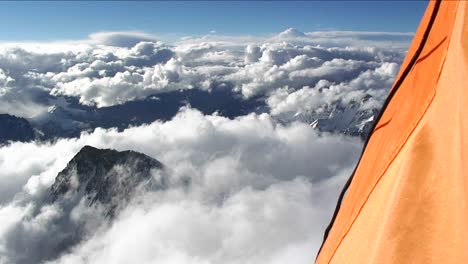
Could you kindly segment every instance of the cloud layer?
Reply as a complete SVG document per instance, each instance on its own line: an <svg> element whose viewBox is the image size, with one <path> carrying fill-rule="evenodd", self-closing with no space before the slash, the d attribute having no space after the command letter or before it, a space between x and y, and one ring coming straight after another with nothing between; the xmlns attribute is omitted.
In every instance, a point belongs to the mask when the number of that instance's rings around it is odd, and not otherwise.
<svg viewBox="0 0 468 264"><path fill-rule="evenodd" d="M73 221L83 221L89 229L87 239L53 262L58 263L126 263L130 262L149 263L271 263L288 262L309 263L313 258L343 179L352 168L362 144L358 139L335 135L319 135L307 125L299 123L283 126L279 125L267 114L252 114L232 120L215 115L205 116L193 109L183 109L173 120L135 127L122 131L98 129L77 139L61 139L54 144L15 143L0 149L0 179L2 188L20 190L15 194L3 194L0 210L0 257L1 263L34 263L55 256L53 251L66 234L65 230L73 229ZM135 197L134 202L123 211L112 224L98 217L99 208L87 208L79 204L73 209L66 229L57 221L65 211L60 207L43 205L41 199L56 175L79 149L87 144L102 148L131 149L142 152L156 158L164 163L173 182L183 178L190 178L190 188L175 185L166 191L145 194Z"/></svg>
<svg viewBox="0 0 468 264"><path fill-rule="evenodd" d="M366 93L367 88L353 86L350 82L357 78L368 78L370 83L381 76L361 76L364 71L374 72L388 64L397 65L402 61L411 33L349 32L319 32L303 33L291 28L277 35L264 37L210 35L199 37L187 37L170 44L165 44L152 35L139 32L101 32L90 35L90 39L85 41L50 43L5 43L0 45L0 111L13 113L22 116L31 117L54 104L53 98L59 96L71 96L79 98L82 104L103 107L120 104L164 92L185 89L200 89L209 90L227 86L232 87L245 98L268 95L285 86L295 91L307 86L312 88L322 79L333 85L350 86Z"/></svg>
<svg viewBox="0 0 468 264"><path fill-rule="evenodd" d="M341 186L353 168L362 144L359 138L336 134L318 133L313 125L322 120L343 119L331 125L345 127L353 120L360 126L368 125L380 107L397 72L412 34L376 32L305 32L289 29L274 36L226 36L215 34L186 37L171 43L163 43L159 37L140 32L103 32L92 34L88 40L50 43L0 43L0 111L38 120L42 113L59 109L79 115L84 110L68 105L65 97L77 98L80 104L101 108L118 105L150 97L159 101L158 94L191 89L213 90L232 89L233 96L266 102L257 112L229 119L218 113L206 115L186 104L170 121L158 121L121 130L99 128L75 138L46 142L12 143L0 148L0 263L159 263L309 263L313 260ZM172 185L166 190L139 193L113 221L102 217L102 210L99 206L89 207L82 200L67 206L45 203L45 197L57 174L84 145L142 152L164 163ZM351 114L360 111L364 120L354 120ZM190 186L177 184L189 179ZM313 113L313 120L307 119L307 113Z"/></svg>

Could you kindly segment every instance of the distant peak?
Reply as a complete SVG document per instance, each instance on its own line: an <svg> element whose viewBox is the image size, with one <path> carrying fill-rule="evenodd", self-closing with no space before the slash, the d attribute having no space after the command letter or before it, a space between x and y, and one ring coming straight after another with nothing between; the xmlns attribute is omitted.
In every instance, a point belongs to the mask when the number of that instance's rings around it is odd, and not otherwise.
<svg viewBox="0 0 468 264"><path fill-rule="evenodd" d="M296 29L291 27L292 28L289 28L279 34L279 37L304 37L306 36L305 33L302 32Z"/></svg>

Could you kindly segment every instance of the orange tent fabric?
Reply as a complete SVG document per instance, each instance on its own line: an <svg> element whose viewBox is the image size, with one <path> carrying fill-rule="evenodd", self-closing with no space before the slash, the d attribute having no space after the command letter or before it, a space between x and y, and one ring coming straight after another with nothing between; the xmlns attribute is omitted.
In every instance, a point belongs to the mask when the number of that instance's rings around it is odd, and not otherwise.
<svg viewBox="0 0 468 264"><path fill-rule="evenodd" d="M318 264L335 263L468 263L468 1L430 1L381 115L369 139L340 208L316 261Z"/></svg>

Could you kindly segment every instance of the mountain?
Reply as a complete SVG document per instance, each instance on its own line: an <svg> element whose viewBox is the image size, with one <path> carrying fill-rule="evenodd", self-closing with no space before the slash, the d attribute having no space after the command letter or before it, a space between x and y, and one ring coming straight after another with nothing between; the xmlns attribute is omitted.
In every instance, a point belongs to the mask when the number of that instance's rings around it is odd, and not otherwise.
<svg viewBox="0 0 468 264"><path fill-rule="evenodd" d="M86 111L79 108L71 108L60 105L53 105L49 107L48 111L36 117L31 120L32 125L38 130L42 132L41 139L48 139L56 137L79 137L81 132L90 129L90 125L85 119L92 120L92 116Z"/></svg>
<svg viewBox="0 0 468 264"><path fill-rule="evenodd" d="M62 98L50 107L48 111L28 120L11 116L12 121L2 120L2 116L9 116L0 114L0 144L10 141L28 141L34 139L47 140L59 138L79 137L82 131L91 131L97 127L106 128L115 128L122 130L131 126L136 126L153 122L157 120L169 120L175 116L181 107L189 105L205 114L212 114L216 112L222 116L233 118L251 113L270 113L264 96L246 99L232 91L232 86L208 91L197 89L190 89L163 93L151 96L141 100L132 101L119 105L98 108L94 106L83 105L79 103L78 99L72 97ZM283 113L273 118L284 124L297 121L307 123L320 131L343 134L354 136L366 137L378 112L376 109L366 109L361 106L369 98L365 98L362 102L354 102L347 104L336 102L307 111L300 112Z"/></svg>
<svg viewBox="0 0 468 264"><path fill-rule="evenodd" d="M284 31L278 34L278 37L283 38L291 38L306 37L306 34L294 28L289 28Z"/></svg>
<svg viewBox="0 0 468 264"><path fill-rule="evenodd" d="M144 154L133 151L118 151L110 149L99 149L89 146L85 146L78 152L62 171L58 174L54 183L50 188L50 192L53 202L66 200L66 204L72 201L76 202L84 198L89 206L97 204L103 207L106 215L112 217L118 208L125 206L134 193L140 188L155 190L167 188L168 179L162 174L163 164L157 160Z"/></svg>
<svg viewBox="0 0 468 264"><path fill-rule="evenodd" d="M26 119L7 114L0 114L0 145L5 143L9 141L18 141L25 142L33 140L35 137L35 132L33 128L30 124Z"/></svg>
<svg viewBox="0 0 468 264"><path fill-rule="evenodd" d="M26 211L23 222L28 224L18 226L13 233L15 244L7 245L10 249L12 261L7 263L28 264L43 263L57 258L84 240L88 239L106 225L110 225L121 209L128 205L134 194L146 191L157 191L168 187L168 178L164 172L164 167L162 163L144 154L133 151L118 151L110 149L100 149L89 146L85 146L69 161L67 165L57 176L52 186L39 195ZM35 222L41 222L41 227L46 233L28 226L36 226ZM0 264L3 257L0 252Z"/></svg>
<svg viewBox="0 0 468 264"><path fill-rule="evenodd" d="M169 120L175 116L180 108L184 106L189 105L205 114L211 114L217 111L220 115L232 118L254 112L259 108L263 107L265 103L257 98L244 99L238 94L232 92L232 87L224 87L210 91L198 89L190 89L168 92L150 96L144 99L132 101L119 105L98 108L94 106L81 105L77 98L69 97L54 104L50 107L48 111L30 120L33 127L42 132L43 136L40 139L50 139L66 137L79 137L82 131L90 131L97 127L125 129L130 126L135 126L160 120Z"/></svg>
<svg viewBox="0 0 468 264"><path fill-rule="evenodd" d="M353 136L358 136L364 139L368 136L375 120L379 113L379 109L368 109L361 107L365 101L359 102L352 102L347 105L337 103L323 106L316 110L293 113L285 113L274 117L277 121L284 124L296 121L306 123L321 132L327 132L337 134L343 134Z"/></svg>
<svg viewBox="0 0 468 264"><path fill-rule="evenodd" d="M344 134L352 136L358 136L365 139L368 135L378 114L378 110L363 110L353 105L341 108L337 107L325 112L327 116L323 118L314 114L310 114L307 118L313 117L315 119L309 124L313 127L316 128L320 131L325 132Z"/></svg>

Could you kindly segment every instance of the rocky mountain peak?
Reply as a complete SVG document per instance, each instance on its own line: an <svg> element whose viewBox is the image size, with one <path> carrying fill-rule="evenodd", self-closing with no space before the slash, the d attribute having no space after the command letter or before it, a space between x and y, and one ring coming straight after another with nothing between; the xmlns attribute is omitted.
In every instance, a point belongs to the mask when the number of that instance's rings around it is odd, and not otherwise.
<svg viewBox="0 0 468 264"><path fill-rule="evenodd" d="M111 217L118 206L124 206L138 188L162 189L167 186L167 178L162 175L163 169L162 163L144 154L133 151L119 151L111 149L100 149L90 146L84 146L70 161L65 168L58 174L54 183L50 190L53 202L65 199L78 201L85 197L90 206L99 202L105 209Z"/></svg>
<svg viewBox="0 0 468 264"><path fill-rule="evenodd" d="M25 118L17 117L12 115L6 114L0 114L0 145L5 143L9 141L20 141L24 142L28 141L33 140L35 135L34 130L30 124Z"/></svg>

